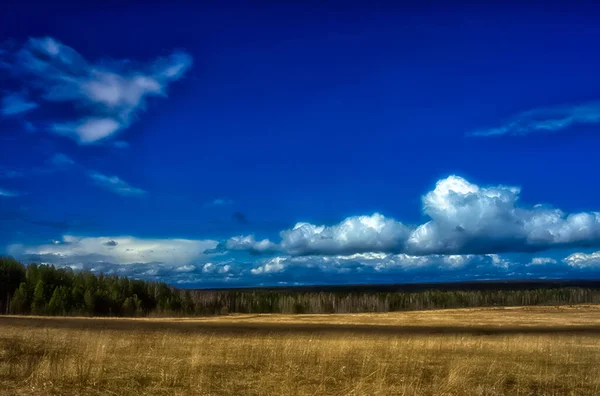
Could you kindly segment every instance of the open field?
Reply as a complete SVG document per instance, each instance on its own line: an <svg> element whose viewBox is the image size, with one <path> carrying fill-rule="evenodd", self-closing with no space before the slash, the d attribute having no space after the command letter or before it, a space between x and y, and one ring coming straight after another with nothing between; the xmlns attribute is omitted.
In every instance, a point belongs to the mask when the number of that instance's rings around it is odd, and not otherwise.
<svg viewBox="0 0 600 396"><path fill-rule="evenodd" d="M185 319L106 319L0 316L0 394L80 394L279 395L505 395L600 395L600 306L574 306L570 307L546 307L467 309L377 314L325 315L232 315L224 317Z"/></svg>

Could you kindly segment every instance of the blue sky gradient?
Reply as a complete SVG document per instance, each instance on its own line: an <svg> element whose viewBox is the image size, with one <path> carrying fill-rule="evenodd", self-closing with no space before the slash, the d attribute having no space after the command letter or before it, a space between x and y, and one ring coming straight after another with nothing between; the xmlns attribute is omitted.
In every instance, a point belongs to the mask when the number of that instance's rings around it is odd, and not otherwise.
<svg viewBox="0 0 600 396"><path fill-rule="evenodd" d="M274 3L180 3L157 5L103 2L78 5L9 3L0 18L0 252L24 260L161 280L185 287L300 284L403 282L503 278L595 278L600 270L600 209L596 151L600 140L600 53L595 49L600 38L598 6L474 6L461 3L430 5L318 1L278 5Z"/></svg>

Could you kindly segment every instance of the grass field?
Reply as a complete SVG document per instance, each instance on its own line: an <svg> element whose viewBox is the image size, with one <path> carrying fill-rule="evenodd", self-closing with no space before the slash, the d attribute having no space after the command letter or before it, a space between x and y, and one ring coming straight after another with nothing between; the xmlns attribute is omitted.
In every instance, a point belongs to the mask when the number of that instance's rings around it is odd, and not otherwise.
<svg viewBox="0 0 600 396"><path fill-rule="evenodd" d="M476 309L376 314L330 315L243 315L198 319L103 319L0 316L0 394L127 395L147 394L210 395L577 395L600 395L600 308L592 306L548 307Z"/></svg>

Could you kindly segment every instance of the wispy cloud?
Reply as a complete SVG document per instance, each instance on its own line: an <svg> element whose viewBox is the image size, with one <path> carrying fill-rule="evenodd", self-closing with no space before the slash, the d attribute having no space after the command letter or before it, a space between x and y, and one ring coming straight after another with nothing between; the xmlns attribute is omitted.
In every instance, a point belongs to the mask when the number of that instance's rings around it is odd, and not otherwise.
<svg viewBox="0 0 600 396"><path fill-rule="evenodd" d="M205 208L206 207L225 206L234 204L233 203L233 200L221 198L218 198L204 204Z"/></svg>
<svg viewBox="0 0 600 396"><path fill-rule="evenodd" d="M0 179L10 179L19 178L24 176L24 173L20 171L9 169L0 169Z"/></svg>
<svg viewBox="0 0 600 396"><path fill-rule="evenodd" d="M60 153L55 153L45 161L45 165L43 166L32 167L27 169L12 169L4 168L0 169L0 179L13 179L31 176L45 175L60 171L66 170L77 163L67 155Z"/></svg>
<svg viewBox="0 0 600 396"><path fill-rule="evenodd" d="M147 193L143 189L137 188L130 185L117 176L108 176L96 171L93 171L78 163L70 157L62 153L55 153L45 161L45 166L41 167L35 167L25 170L0 169L0 179L9 179L25 177L31 177L48 175L58 172L74 171L78 173L82 173L94 181L97 186L123 196L139 196ZM22 195L17 193L6 190L0 190L0 195L8 197Z"/></svg>
<svg viewBox="0 0 600 396"><path fill-rule="evenodd" d="M2 55L15 76L19 78L24 88L37 95L40 101L70 104L80 115L74 119L52 122L50 129L56 133L67 136L82 144L89 144L101 141L130 126L145 107L148 97L165 97L167 88L172 82L181 79L192 63L192 57L184 52L174 52L168 56L159 58L144 65L127 60L92 62L88 61L74 49L50 37L29 39L18 51ZM19 97L9 97L11 106L5 106L5 110L13 113L32 109L38 105L32 102L18 101Z"/></svg>
<svg viewBox="0 0 600 396"><path fill-rule="evenodd" d="M58 167L65 167L70 166L75 164L75 161L66 155L61 153L57 153L52 156L51 160L50 160L52 164Z"/></svg>
<svg viewBox="0 0 600 396"><path fill-rule="evenodd" d="M23 123L24 129L28 132L33 132L37 131L37 128L32 122L28 121L24 121L24 125Z"/></svg>
<svg viewBox="0 0 600 396"><path fill-rule="evenodd" d="M536 133L548 133L563 130L577 125L592 124L600 123L600 102L591 102L578 105L543 108L535 109L518 114L510 119L502 125L491 128L478 130L467 134L470 136L476 136L485 137L506 135L521 136Z"/></svg>
<svg viewBox="0 0 600 396"><path fill-rule="evenodd" d="M27 99L23 94L17 93L10 93L12 94L5 95L2 100L2 107L1 111L4 116L14 115L27 112L33 110L39 106L37 103L29 101Z"/></svg>
<svg viewBox="0 0 600 396"><path fill-rule="evenodd" d="M146 191L142 189L134 187L130 185L116 176L107 176L100 173L93 171L88 172L88 174L91 179L99 186L105 189L113 192L120 195L125 196L138 196L146 194Z"/></svg>
<svg viewBox="0 0 600 396"><path fill-rule="evenodd" d="M60 153L55 153L50 160L51 168L48 168L48 172L72 169L73 168L85 173L88 177L92 179L96 185L117 194L124 196L140 196L146 194L145 190L130 185L117 176L108 176L96 171L88 170L86 167L79 164L67 155Z"/></svg>
<svg viewBox="0 0 600 396"><path fill-rule="evenodd" d="M20 195L20 193L13 191L2 189L0 189L0 197L16 197Z"/></svg>

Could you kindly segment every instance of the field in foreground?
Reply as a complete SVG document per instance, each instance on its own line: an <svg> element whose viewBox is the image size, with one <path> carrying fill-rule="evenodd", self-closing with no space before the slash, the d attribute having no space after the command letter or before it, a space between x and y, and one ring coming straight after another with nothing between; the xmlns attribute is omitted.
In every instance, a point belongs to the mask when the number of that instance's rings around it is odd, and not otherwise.
<svg viewBox="0 0 600 396"><path fill-rule="evenodd" d="M592 306L548 307L473 309L375 314L330 315L233 315L225 317L198 319L103 319L0 316L0 394L131 395L137 394L264 395L600 395L600 308Z"/></svg>

